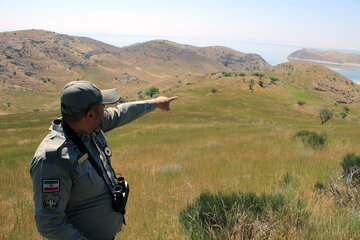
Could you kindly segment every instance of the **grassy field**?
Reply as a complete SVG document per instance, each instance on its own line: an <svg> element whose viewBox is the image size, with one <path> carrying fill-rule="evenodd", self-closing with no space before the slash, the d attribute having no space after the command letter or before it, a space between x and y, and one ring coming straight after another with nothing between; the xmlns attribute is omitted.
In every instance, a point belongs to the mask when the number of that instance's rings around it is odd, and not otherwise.
<svg viewBox="0 0 360 240"><path fill-rule="evenodd" d="M286 174L291 176L293 183L287 193L306 202L306 209L310 214L308 228L291 229L289 236L293 239L358 239L360 235L360 221L358 208L339 208L331 198L313 192L316 181L327 183L330 170L340 170L340 162L345 154L349 152L359 153L358 147L360 143L359 105L350 105L350 115L344 119L335 117L322 126L316 110L325 107L333 108L337 112L342 110L343 105L335 106L332 101L313 96L312 93L293 88L269 87L264 89L256 87L252 94L247 85L235 79L223 80L201 78L194 80L197 84L181 87L170 93L178 96L178 100L173 103L171 112L165 112L157 110L130 124L114 130L108 133L108 142L113 151L113 167L127 178L131 187L126 216L127 224L116 239L187 239L179 220L179 213L190 204L204 191L229 193L234 192L276 193L284 191L282 184L283 179ZM51 120L59 116L59 112L34 112L0 117L0 128L2 132L0 139L0 239L42 239L37 232L33 218L32 185L29 173L29 164L38 145L48 131ZM328 142L324 147L315 150L306 146L293 136L300 130L306 130L328 134ZM295 104L300 98L308 103L301 107ZM214 86L219 91L214 94L209 93Z"/></svg>

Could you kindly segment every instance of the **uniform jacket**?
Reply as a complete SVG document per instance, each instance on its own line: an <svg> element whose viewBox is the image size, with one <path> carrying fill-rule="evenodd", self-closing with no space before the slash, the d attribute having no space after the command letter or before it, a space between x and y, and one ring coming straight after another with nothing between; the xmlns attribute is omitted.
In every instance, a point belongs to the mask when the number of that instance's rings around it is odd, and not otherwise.
<svg viewBox="0 0 360 240"><path fill-rule="evenodd" d="M90 135L78 132L78 134L104 173L104 179L98 175L88 159L83 155L72 141L65 135L61 126L62 119L54 120L49 133L40 144L30 165L30 172L33 184L36 225L40 234L49 239L112 239L121 230L123 222L123 215L112 208L112 202L108 186L112 187L115 182L114 174L110 165L110 158L105 155L104 149L108 144L104 133L134 120L155 108L157 103L153 100L122 104L105 110L103 118L99 128Z"/></svg>

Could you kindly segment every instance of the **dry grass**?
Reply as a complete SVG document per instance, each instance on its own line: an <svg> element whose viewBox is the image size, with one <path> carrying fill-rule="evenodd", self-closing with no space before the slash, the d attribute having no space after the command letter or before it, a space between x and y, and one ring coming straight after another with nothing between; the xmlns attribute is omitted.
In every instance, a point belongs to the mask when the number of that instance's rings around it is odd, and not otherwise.
<svg viewBox="0 0 360 240"><path fill-rule="evenodd" d="M264 91L252 94L246 89L232 89L234 82L227 84L222 80L213 80L175 92L180 97L168 113L156 111L129 125L115 130L108 134L109 144L113 151L113 167L124 174L130 183L131 191L127 209L127 225L116 239L186 239L178 219L179 212L195 200L204 189L213 192L239 192L272 193L278 191L284 174L289 172L295 180L290 193L306 202L306 209L309 213L309 227L304 229L290 228L282 239L359 239L360 218L357 208L339 208L328 197L313 193L313 187L317 180L327 180L329 169L340 169L339 163L344 155L349 152L355 152L360 142L359 138L360 132L358 118L359 106L351 105L352 119L342 120L336 118L321 126L320 121L310 109L323 107L326 101L319 103L306 100L308 106L301 108L293 107L299 97ZM0 138L0 223L0 239L40 239L33 220L32 186L28 167L38 143L46 135L51 119L57 117L57 112L40 112L23 115L0 116L0 129L5 133ZM306 129L310 131L327 132L329 143L322 148L315 150L309 148L293 138L296 132ZM167 166L178 166L176 172L161 171ZM219 90L219 94L207 95L213 85ZM284 230L280 226L273 231L278 236L282 236ZM239 239L237 234L228 232L229 239ZM261 223L255 227L261 232Z"/></svg>

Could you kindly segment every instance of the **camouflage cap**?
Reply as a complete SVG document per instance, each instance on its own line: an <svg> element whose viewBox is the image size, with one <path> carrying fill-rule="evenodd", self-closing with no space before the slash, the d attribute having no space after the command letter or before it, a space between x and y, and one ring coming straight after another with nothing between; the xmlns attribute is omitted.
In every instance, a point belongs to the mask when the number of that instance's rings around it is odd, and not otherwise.
<svg viewBox="0 0 360 240"><path fill-rule="evenodd" d="M73 81L67 84L66 84L61 93L61 113L70 115L73 113L78 113L83 112L89 110L93 106L97 104L112 104L118 102L120 99L120 94L116 88L104 90L101 90L92 83L88 81Z"/></svg>

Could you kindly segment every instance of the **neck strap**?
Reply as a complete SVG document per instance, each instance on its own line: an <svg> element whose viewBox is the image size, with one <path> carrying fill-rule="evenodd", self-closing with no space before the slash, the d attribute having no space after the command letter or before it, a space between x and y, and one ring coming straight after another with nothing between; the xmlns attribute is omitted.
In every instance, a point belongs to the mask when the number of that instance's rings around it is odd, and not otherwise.
<svg viewBox="0 0 360 240"><path fill-rule="evenodd" d="M99 166L95 161L90 152L83 142L71 127L64 121L62 121L62 123L63 129L66 135L70 138L83 154L88 154L88 159L93 167L96 171L99 176L104 180L105 184L109 189L110 193L111 191L111 190L104 177L104 176L103 172ZM109 179L110 181L111 184L111 179Z"/></svg>

